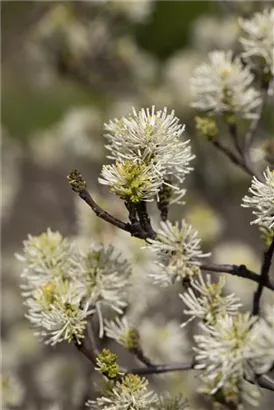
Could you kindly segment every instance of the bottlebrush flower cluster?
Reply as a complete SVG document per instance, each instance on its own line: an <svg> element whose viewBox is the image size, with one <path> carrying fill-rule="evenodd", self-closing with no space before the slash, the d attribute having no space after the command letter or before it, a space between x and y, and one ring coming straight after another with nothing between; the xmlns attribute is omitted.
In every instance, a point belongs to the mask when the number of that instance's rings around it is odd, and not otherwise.
<svg viewBox="0 0 274 410"><path fill-rule="evenodd" d="M183 314L191 318L182 323L181 328L192 320L198 321L199 331L194 331L194 362L188 367L198 369L201 383L199 391L211 397L214 402L236 410L242 409L246 402L256 406L259 398L258 378L274 367L274 313L272 304L265 306L262 314L258 316L259 305L252 314L238 310L244 308L236 294L226 294L224 275L217 280L210 273L203 277L203 272L226 272L251 279L259 283L253 304L261 291L261 279L242 265L218 265L217 269L206 263L210 253L203 253L198 232L185 219L173 223L167 220L169 207L174 202L180 203L186 192L185 177L193 170L191 163L194 158L189 141L182 139L185 128L172 110L152 108L132 109L130 114L105 123L108 157L114 162L103 166L98 181L124 202L128 215L128 222L121 221L99 207L87 192L87 183L78 171L73 171L68 178L73 190L88 203L96 215L129 233L146 241L140 251L148 252L153 261L147 276L155 286L166 287L174 285L181 286L178 297L184 304ZM23 253L17 256L25 265L22 274L24 282L22 286L28 318L39 336L51 345L64 341L73 342L79 347L87 339L93 346L92 361L105 382L103 395L86 403L91 408L108 410L190 410L189 404L179 395L172 398L170 394L159 395L148 388L148 379L118 366L117 355L106 348L98 353L95 342L88 332L92 317L96 315L99 322L99 336L112 339L132 353L148 367L155 368L145 355L137 323L125 311L129 304L132 266L111 247L91 245L82 250L59 233L48 230L38 236L29 236L23 244ZM239 20L245 36L240 39L244 50L240 56L235 56L232 51L215 50L209 53L208 62L197 67L191 80L193 106L207 115L196 119L197 129L242 168L251 173L252 168L236 131L237 119L255 120L259 118L263 95L255 86L255 69L262 68L263 84L270 83L273 72L273 11L264 10L249 20ZM253 176L248 195L244 196L242 206L253 210L254 222L274 239L274 173L268 166L261 178ZM222 116L232 133L236 154L223 146L215 118L218 114ZM158 228L154 230L145 203L154 201L157 205L162 219ZM178 347L181 329L173 322L168 345ZM272 255L267 251L262 266L262 276L268 273ZM112 311L112 317L105 318L105 311ZM271 288L270 282L264 282L265 286Z"/></svg>

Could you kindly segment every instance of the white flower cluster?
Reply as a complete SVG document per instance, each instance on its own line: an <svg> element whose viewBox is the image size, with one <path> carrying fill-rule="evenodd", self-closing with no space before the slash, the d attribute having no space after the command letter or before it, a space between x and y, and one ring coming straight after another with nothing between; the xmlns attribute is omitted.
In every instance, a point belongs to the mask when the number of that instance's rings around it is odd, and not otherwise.
<svg viewBox="0 0 274 410"><path fill-rule="evenodd" d="M273 307L269 307L267 312L266 319L253 317L248 314L243 314L239 313L232 316L228 313L218 316L215 325L200 324L204 334L194 336L197 346L193 348L196 353L195 361L196 363L195 368L202 370L201 378L204 384L201 391L209 395L216 395L221 393L226 402L234 402L239 409L243 402L248 400L251 404L256 405L259 394L257 387L252 387L245 382L245 380L254 381L256 375L269 370L273 366L274 358L273 351L274 343L273 320Z"/></svg>
<svg viewBox="0 0 274 410"><path fill-rule="evenodd" d="M112 11L124 15L128 18L134 22L144 22L150 15L153 9L153 1L149 0L143 1L133 1L135 0L123 1L119 0L109 1L105 0L108 6L108 12Z"/></svg>
<svg viewBox="0 0 274 410"><path fill-rule="evenodd" d="M126 347L128 347L127 345L127 341L130 341L130 334L133 329L133 328L128 321L128 320L125 315L122 318L116 317L115 320L110 320L112 321L105 320L105 324L104 326L105 332L107 337L113 339L118 343Z"/></svg>
<svg viewBox="0 0 274 410"><path fill-rule="evenodd" d="M215 325L218 316L228 313L232 315L237 313L239 309L242 305L234 294L224 296L223 291L225 284L225 277L221 276L218 283L212 283L211 279L211 275L208 274L205 281L200 273L197 280L191 281L191 286L182 294L178 294L184 303L188 308L188 310L184 310L184 313L191 316L189 320L181 326L184 327L187 323L195 318L198 318L209 325Z"/></svg>
<svg viewBox="0 0 274 410"><path fill-rule="evenodd" d="M132 113L126 117L120 118L105 124L106 136L109 142L106 147L111 153L110 158L116 161L114 165L103 166L102 177L98 179L100 183L108 185L112 191L122 198L134 202L138 202L142 200L153 200L162 185L170 186L177 202L184 194L186 190L181 187L186 175L191 171L190 162L194 157L191 153L189 142L180 139L185 127L179 124L179 120L175 115L173 110L169 115L167 109L156 111L154 105L151 109L143 109L138 112L133 108Z"/></svg>
<svg viewBox="0 0 274 410"><path fill-rule="evenodd" d="M123 377L121 381L117 381L115 385L108 395L100 397L95 400L89 400L86 405L95 410L103 409L104 410L123 410L129 409L144 410L153 409L152 405L157 402L157 396L154 392L147 389L148 382L145 378L141 378L137 375L132 374L128 374Z"/></svg>
<svg viewBox="0 0 274 410"><path fill-rule="evenodd" d="M260 93L254 89L251 85L254 79L254 77L248 66L244 66L239 57L233 58L232 51L214 51L209 54L209 64L204 63L197 67L191 80L191 90L193 98L192 106L202 111L212 114L224 114L228 116L234 115L246 118L253 118L257 115L253 112L261 103Z"/></svg>
<svg viewBox="0 0 274 410"><path fill-rule="evenodd" d="M263 182L259 181L254 175L249 191L253 196L244 196L242 206L248 208L252 208L253 212L252 213L256 216L255 220L251 222L269 230L273 230L274 222L274 172L267 168L264 173L264 177L265 181Z"/></svg>
<svg viewBox="0 0 274 410"><path fill-rule="evenodd" d="M153 410L190 410L189 404L188 404L187 400L184 399L182 395L180 395L172 397L169 393L165 393L164 395L159 397L159 401L156 406Z"/></svg>
<svg viewBox="0 0 274 410"><path fill-rule="evenodd" d="M240 41L244 49L243 56L249 60L252 60L257 57L263 59L263 64L266 71L271 71L274 76L274 8L270 9L264 9L262 13L257 13L250 19L238 19L241 27L245 33L245 37L241 37Z"/></svg>
<svg viewBox="0 0 274 410"><path fill-rule="evenodd" d="M127 305L126 298L126 290L129 284L130 269L128 263L115 254L112 247L105 248L92 246L81 252L73 246L58 232L53 232L49 229L44 233L35 237L29 235L28 240L24 241L24 254L16 257L27 264L22 274L25 281L23 294L26 298L25 305L29 308L26 316L37 330L37 334L43 337L47 343L52 345L65 340L70 342L75 340L79 343L83 339L88 317L96 311L99 317L100 329L100 336L103 336L103 327L102 308L107 307L118 313L122 313L122 309Z"/></svg>
<svg viewBox="0 0 274 410"><path fill-rule="evenodd" d="M209 254L203 254L200 248L200 240L198 236L198 232L184 220L182 220L180 226L177 221L174 225L169 221L165 222L161 222L161 227L157 232L156 240L149 239L148 249L157 254L157 264L160 269L156 272L152 272L150 275L155 283L159 283L163 286L166 286L177 281L182 281L187 280L200 272L199 266L200 264L199 259L209 256Z"/></svg>
<svg viewBox="0 0 274 410"><path fill-rule="evenodd" d="M28 290L33 290L40 286L43 286L56 278L67 278L67 272L69 271L70 265L68 256L72 251L71 245L67 239L62 236L59 232L53 232L48 227L47 231L38 236L33 236L29 234L27 240L23 241L23 255L16 254L17 259L26 264L21 276L26 279L26 283L21 287L26 290L26 294L28 294Z"/></svg>
<svg viewBox="0 0 274 410"><path fill-rule="evenodd" d="M15 407L18 408L21 406L24 398L24 389L21 382L14 374L2 370L1 375L1 406L2 410L8 410Z"/></svg>
<svg viewBox="0 0 274 410"><path fill-rule="evenodd" d="M115 255L112 245L105 249L103 246L96 248L92 247L83 252L79 251L75 256L72 263L75 277L79 291L89 303L91 305L96 307L100 324L100 337L103 337L103 320L101 306L107 306L119 314L123 314L123 310L127 305L127 291L129 284L129 279L131 271L129 265L125 260L121 259L120 255Z"/></svg>
<svg viewBox="0 0 274 410"><path fill-rule="evenodd" d="M252 330L250 336L252 340L252 347L253 351L252 358L252 362L253 366L256 370L256 374L262 374L268 372L272 368L274 361L274 305L268 305L265 309L265 314L263 318L262 316Z"/></svg>
<svg viewBox="0 0 274 410"><path fill-rule="evenodd" d="M90 400L85 404L92 409L97 410L103 409L104 410L126 410L130 409L135 410L190 410L188 403L181 395L173 397L168 393L159 396L151 390L148 390L148 381L145 377L141 378L137 375L131 374L126 374L121 380L116 382L113 388L108 391L105 395L100 397L95 400Z"/></svg>

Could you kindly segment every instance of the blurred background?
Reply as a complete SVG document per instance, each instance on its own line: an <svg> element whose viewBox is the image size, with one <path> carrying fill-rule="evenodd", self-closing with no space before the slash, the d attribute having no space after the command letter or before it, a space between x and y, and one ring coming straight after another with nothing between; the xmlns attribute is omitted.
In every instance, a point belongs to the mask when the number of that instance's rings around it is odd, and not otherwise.
<svg viewBox="0 0 274 410"><path fill-rule="evenodd" d="M87 399L93 397L100 382L87 360L70 345L60 345L53 349L46 347L36 339L24 314L23 302L20 293L20 266L13 254L22 250L22 242L29 233L37 235L49 227L79 242L112 243L132 261L134 269L130 313L137 324L145 351L158 363L178 362L189 356L195 323L184 331L178 328L183 319L183 307L178 298L178 287L162 291L150 284L146 275L151 263L140 243L96 218L85 204L70 189L65 176L75 167L83 173L95 198L108 212L126 219L123 203L96 182L103 164L107 163L104 136L104 121L128 114L132 106L138 109L155 105L157 109L174 109L181 122L186 124L185 138L190 138L195 156L195 170L187 180L188 189L185 206L173 206L169 213L172 220L184 217L199 230L205 251L212 251L212 260L219 263L245 264L251 269L259 271L263 244L255 227L250 227L251 213L239 205L250 184L250 178L231 164L206 141L196 136L194 126L195 111L190 108L191 99L189 81L195 67L205 60L209 51L217 49L239 51L239 30L237 19L240 15L245 17L274 3L262 1L101 1L47 1L2 1L1 6L2 46L2 127L2 376L3 408L29 410L81 410ZM172 393L181 392L189 399L193 409L210 409L212 405L196 394L198 382L193 371L149 378L154 389L168 388ZM273 158L273 118L269 101L260 124L257 141L252 150L253 160L262 167L266 156ZM236 292L242 299L245 309L249 309L254 285L241 279L227 276L227 290ZM135 359L103 339L102 346L109 345L118 352L122 364L133 365ZM262 408L270 410L271 393L263 392ZM265 290L263 303L273 301L272 295ZM152 208L154 225L158 223L157 212ZM241 126L243 133L248 124L244 122ZM222 138L228 138L225 127Z"/></svg>

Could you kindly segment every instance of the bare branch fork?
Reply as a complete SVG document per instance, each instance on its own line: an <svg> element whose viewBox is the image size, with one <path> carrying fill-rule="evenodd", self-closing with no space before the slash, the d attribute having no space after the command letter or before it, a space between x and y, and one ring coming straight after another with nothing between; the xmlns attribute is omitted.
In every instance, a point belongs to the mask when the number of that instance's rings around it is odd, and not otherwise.
<svg viewBox="0 0 274 410"><path fill-rule="evenodd" d="M127 232L131 233L131 235L142 239L146 239L152 235L151 230L148 232L144 230L145 224L133 223L132 216L132 211L130 211L130 223L126 223L113 216L106 211L101 208L93 199L90 194L87 190L87 184L79 171L75 170L68 175L68 179L73 191L77 192L82 199L87 203L98 217ZM148 227L150 225L149 218L146 222ZM140 212L144 212L143 208ZM134 222L137 222L136 218Z"/></svg>
<svg viewBox="0 0 274 410"><path fill-rule="evenodd" d="M258 110L257 115L251 122L247 131L241 140L236 123L232 123L228 124L229 131L237 151L238 155L233 152L230 148L225 145L219 140L215 139L211 139L212 144L221 152L225 155L236 165L252 176L254 175L258 180L262 180L262 177L254 167L250 158L249 150L254 140L255 134L262 117L264 109L267 103L268 91L271 86L271 81L268 80L262 84L262 102Z"/></svg>
<svg viewBox="0 0 274 410"><path fill-rule="evenodd" d="M259 284L261 283L261 276L254 272L250 270L244 265L236 265L222 264L206 263L202 263L200 266L201 270L206 271L222 273L226 273L251 280ZM264 280L263 286L273 291L274 291L274 284L272 284L268 276Z"/></svg>
<svg viewBox="0 0 274 410"><path fill-rule="evenodd" d="M131 235L142 239L155 238L155 233L146 214L146 210L144 204L136 211L141 215L142 225L138 224L135 213L128 203L126 205L129 211L129 215L131 223L125 223L103 210L93 199L87 190L87 185L81 174L77 171L72 171L68 177L68 178L73 190L78 193L81 198L87 203L98 217L127 232L131 233ZM243 265L221 265L210 263L203 263L200 269L207 271L232 274L233 275L241 277L260 283L260 276L256 273L249 270ZM264 281L263 285L269 289L274 291L274 286L267 277Z"/></svg>
<svg viewBox="0 0 274 410"><path fill-rule="evenodd" d="M127 232L136 237L146 240L149 238L155 238L156 234L151 225L144 201L137 205L125 202L125 204L129 212L129 224L121 221L102 209L93 199L87 190L87 185L81 174L75 170L68 175L69 182L73 189L91 208L98 217ZM226 273L251 280L259 284L254 294L253 305L253 314L258 315L260 306L260 300L264 287L274 291L274 285L270 282L269 273L272 258L274 251L274 238L269 248L265 253L260 276L256 273L251 271L244 265L236 265L205 263L200 265L201 270L206 271L222 273ZM240 167L250 175L255 175L259 180L261 177L254 168L250 160L248 149L252 142L257 127L263 112L263 108L266 102L267 90L264 99L259 111L257 120L252 122L245 136L243 143L240 140L236 124L229 124L229 130L235 145L238 155L231 150L218 140L211 140L213 144L218 150L222 152L235 164ZM143 353L141 347L137 349L131 349L131 351L146 367L128 370L122 370L126 373L132 373L140 375L157 374L194 369L194 360L189 363L167 364L155 365ZM76 347L95 365L98 351L92 330L88 325L88 338L81 344L75 343ZM269 390L274 391L274 382L267 374L256 377L256 382L259 386Z"/></svg>
<svg viewBox="0 0 274 410"><path fill-rule="evenodd" d="M259 282L258 287L254 294L253 305L253 315L258 315L260 311L260 300L263 290L263 289L269 281L269 272L271 265L273 255L274 251L274 237L267 251L266 250L264 254L263 262L261 270L261 274L259 277Z"/></svg>

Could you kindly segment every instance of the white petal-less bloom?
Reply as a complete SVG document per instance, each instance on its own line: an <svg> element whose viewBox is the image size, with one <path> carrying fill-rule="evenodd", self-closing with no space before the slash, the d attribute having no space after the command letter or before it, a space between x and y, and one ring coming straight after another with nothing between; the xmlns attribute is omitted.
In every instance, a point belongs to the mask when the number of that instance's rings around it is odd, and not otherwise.
<svg viewBox="0 0 274 410"><path fill-rule="evenodd" d="M11 408L13 408L21 405L24 397L24 390L23 386L21 382L16 375L9 372L4 371L1 375L1 401L2 407L1 405L2 410L8 410Z"/></svg>
<svg viewBox="0 0 274 410"><path fill-rule="evenodd" d="M274 172L267 168L264 173L264 177L265 181L263 182L259 181L254 175L249 191L252 196L244 196L242 206L248 208L253 208L253 213L257 218L250 223L257 224L270 230L273 228L274 224Z"/></svg>
<svg viewBox="0 0 274 410"><path fill-rule="evenodd" d="M185 126L180 124L173 110L169 115L166 108L155 112L155 105L152 108L142 109L138 112L133 108L132 113L125 117L111 121L105 125L106 133L105 135L109 143L105 146L112 154L108 157L119 162L130 161L143 163L160 169L162 183L172 186L175 196L181 197L184 193L181 185L184 181L185 177L192 169L189 164L194 157L191 152L191 148L188 141L182 141L181 139Z"/></svg>
<svg viewBox="0 0 274 410"><path fill-rule="evenodd" d="M223 405L227 404L227 408L231 408L239 410L249 409L251 407L248 405L259 406L260 392L257 386L252 384L248 382L243 378L239 376L233 377L235 376L230 377L225 380L225 383L216 389L216 385L220 382L217 375L214 379L211 375L204 375L199 377L202 383L198 388L198 392L206 395L211 396L211 400L222 403Z"/></svg>
<svg viewBox="0 0 274 410"><path fill-rule="evenodd" d="M161 227L157 232L156 240L149 240L148 249L157 254L157 263L159 267L159 271L151 273L150 275L155 282L159 283L163 286L167 286L177 281L182 281L192 277L200 271L199 266L200 264L199 259L209 256L209 254L203 254L200 245L200 240L198 236L198 232L184 220L182 220L180 225L177 221L174 225L169 221L165 222L161 222Z"/></svg>
<svg viewBox="0 0 274 410"><path fill-rule="evenodd" d="M247 65L245 67L238 56L233 59L232 51L225 52L223 51L214 51L209 54L209 63L204 63L197 67L191 80L191 90L193 98L192 106L204 112L222 114L235 115L246 118L253 118L257 115L254 111L261 103L260 93L251 86L254 78Z"/></svg>
<svg viewBox="0 0 274 410"><path fill-rule="evenodd" d="M245 33L245 37L242 37L240 40L244 49L243 56L249 58L260 57L264 59L264 63L267 67L272 73L274 76L274 8L270 9L266 9L261 12L255 13L251 19L244 19L240 18L239 21L241 27Z"/></svg>
<svg viewBox="0 0 274 410"><path fill-rule="evenodd" d="M195 368L203 370L205 376L216 381L216 385L212 387L212 395L225 384L226 380L235 377L252 379L254 375L254 370L252 369L250 361L253 357L253 352L250 347L250 332L257 319L256 317L252 317L248 314L232 315L226 314L218 316L215 326L210 325L200 324L204 334L194 336L196 347L193 348L196 353L195 360L196 364Z"/></svg>
<svg viewBox="0 0 274 410"><path fill-rule="evenodd" d="M145 22L148 17L150 16L153 9L153 1L150 0L146 1L135 1L131 0L127 1L116 0L111 2L107 2L108 10L114 13L125 15L130 21L135 22Z"/></svg>
<svg viewBox="0 0 274 410"><path fill-rule="evenodd" d="M82 303L82 296L73 282L58 280L53 281L42 287L35 289L32 296L26 299L25 304L28 308L28 312L26 316L34 327L39 330L35 333L44 339L46 344L54 345L59 342L66 341L70 342L74 340L80 343L83 338L87 322L87 317L94 312L94 309L90 308L89 303Z"/></svg>
<svg viewBox="0 0 274 410"><path fill-rule="evenodd" d="M217 398L222 398L223 402L234 405L233 408L242 409L245 401L253 405L258 405L258 401L260 394L257 386L246 382L246 380L254 380L255 373L255 369L253 365L254 353L257 354L252 347L252 334L253 328L256 324L257 318L246 313L232 316L228 314L220 315L217 320L215 326L208 326L201 324L204 333L194 337L197 346L192 349L196 352L195 361L195 368L201 370L200 377L202 385L199 389L200 392Z"/></svg>
<svg viewBox="0 0 274 410"><path fill-rule="evenodd" d="M23 255L16 254L18 259L27 265L21 276L26 279L25 289L34 289L35 287L44 285L52 279L67 276L70 264L70 260L69 256L71 251L71 246L68 240L61 235L58 231L54 232L48 228L47 231L38 236L28 235L28 239L22 242L24 246Z"/></svg>
<svg viewBox="0 0 274 410"><path fill-rule="evenodd" d="M128 262L122 259L120 255L116 255L112 246L105 248L101 246L97 248L91 247L84 251L79 251L73 261L78 290L82 296L90 305L95 306L98 314L100 325L100 336L103 337L103 320L101 307L105 305L119 314L123 314L123 310L127 305L127 290L129 286L129 279L131 272Z"/></svg>
<svg viewBox="0 0 274 410"><path fill-rule="evenodd" d="M190 410L189 404L188 403L186 399L185 400L181 394L177 396L173 396L168 392L167 392L163 395L159 396L158 402L153 410Z"/></svg>
<svg viewBox="0 0 274 410"><path fill-rule="evenodd" d="M160 167L142 164L127 160L123 162L118 162L114 165L103 165L101 175L103 176L98 179L99 183L109 186L111 191L123 199L130 202L137 203L141 201L152 201L157 194L162 184L161 170Z"/></svg>
<svg viewBox="0 0 274 410"><path fill-rule="evenodd" d="M104 329L107 337L114 339L118 343L124 346L126 341L129 337L130 330L134 328L129 324L129 323L125 315L122 318L116 317L115 320L110 320L112 321L106 320L104 322Z"/></svg>
<svg viewBox="0 0 274 410"><path fill-rule="evenodd" d="M90 400L85 404L95 410L126 410L130 409L135 410L147 410L151 408L158 400L157 395L153 391L149 391L147 387L148 382L145 378L141 378L137 375L132 374L128 374L123 377L121 381L117 381L115 386L108 395L100 397L95 400Z"/></svg>
<svg viewBox="0 0 274 410"><path fill-rule="evenodd" d="M218 316L225 313L236 314L242 305L237 297L233 294L225 296L223 291L225 284L225 277L221 276L218 283L212 283L211 275L206 275L206 281L200 273L197 280L193 280L187 290L183 294L179 294L179 296L187 307L184 311L184 313L191 316L190 320L198 318L202 320L207 324L211 325L215 323ZM182 327L186 325L189 321L182 324Z"/></svg>
<svg viewBox="0 0 274 410"><path fill-rule="evenodd" d="M155 363L178 363L179 360L183 361L191 349L185 334L180 328L179 323L175 320L166 321L160 316L156 316L148 319L144 318L138 327L138 330L140 338L140 345L146 357L148 357Z"/></svg>
<svg viewBox="0 0 274 410"><path fill-rule="evenodd" d="M265 309L265 313L264 317L261 317L252 329L250 337L251 337L251 347L254 352L253 356L252 365L255 370L256 374L261 374L265 373L270 370L274 363L274 305L268 305Z"/></svg>

